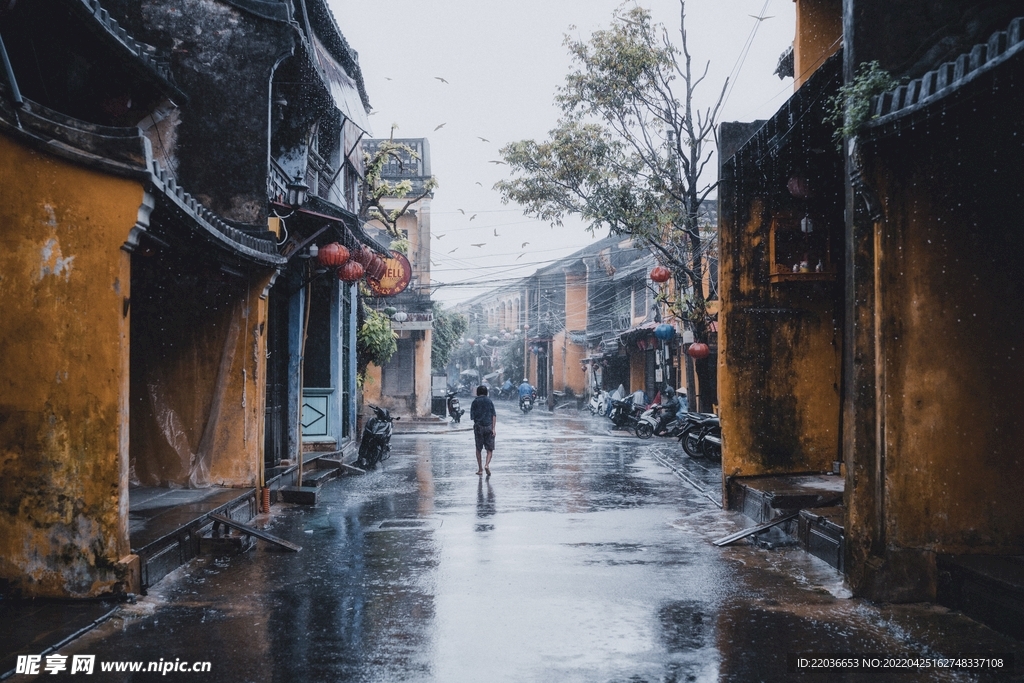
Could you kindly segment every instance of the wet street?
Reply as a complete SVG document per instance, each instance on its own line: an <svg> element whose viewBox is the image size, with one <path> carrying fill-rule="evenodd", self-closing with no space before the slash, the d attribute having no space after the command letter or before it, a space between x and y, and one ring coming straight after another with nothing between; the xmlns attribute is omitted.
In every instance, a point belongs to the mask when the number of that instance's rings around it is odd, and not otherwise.
<svg viewBox="0 0 1024 683"><path fill-rule="evenodd" d="M793 546L749 542L718 549L710 541L750 525L740 514L719 510L715 469L688 462L675 441L643 441L609 432L607 420L583 414L515 413L508 404L499 406L497 448L490 478L476 476L471 431L395 435L392 458L374 473L327 482L315 508L275 504L265 528L304 547L300 553L283 553L263 542L245 555L201 559L179 569L115 618L60 652L95 655L101 661L211 661L211 674L100 674L98 680L337 681L571 681L979 680L970 673L938 670L856 673L787 671L787 653L879 653L892 656L1018 650L1021 646L959 615L934 606L876 606L850 598L837 571Z"/></svg>

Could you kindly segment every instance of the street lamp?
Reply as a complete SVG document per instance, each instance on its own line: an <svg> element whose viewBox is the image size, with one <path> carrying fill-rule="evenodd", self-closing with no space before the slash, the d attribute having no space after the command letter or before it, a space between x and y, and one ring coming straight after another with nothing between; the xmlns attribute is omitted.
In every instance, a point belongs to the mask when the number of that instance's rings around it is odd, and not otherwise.
<svg viewBox="0 0 1024 683"><path fill-rule="evenodd" d="M309 188L303 181L303 175L300 173L295 176L294 180L286 185L287 195L287 203L294 207L300 206L305 202Z"/></svg>
<svg viewBox="0 0 1024 683"><path fill-rule="evenodd" d="M529 358L527 349L528 345L528 333L530 326L528 323L523 326L524 334L523 332L524 340L524 352L523 356L524 364L524 379L528 379L528 360Z"/></svg>

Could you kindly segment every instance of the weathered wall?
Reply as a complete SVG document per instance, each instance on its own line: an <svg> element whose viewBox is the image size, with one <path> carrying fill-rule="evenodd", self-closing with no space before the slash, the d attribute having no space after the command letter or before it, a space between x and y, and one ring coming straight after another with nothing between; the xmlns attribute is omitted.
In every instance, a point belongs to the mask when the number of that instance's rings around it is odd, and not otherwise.
<svg viewBox="0 0 1024 683"><path fill-rule="evenodd" d="M1008 84L984 106L955 106L897 137L884 139L871 150L875 187L885 200L885 218L876 231L875 262L878 301L875 310L880 363L876 408L882 420L884 473L885 546L929 553L1020 553L1024 547L1024 518L1007 484L1024 478L1024 408L1020 388L1024 382L1024 323L1019 302L1024 295L1024 204L1019 181L1024 165L1024 125L1014 113L1024 102L1020 87Z"/></svg>
<svg viewBox="0 0 1024 683"><path fill-rule="evenodd" d="M719 329L719 396L723 425L723 470L729 477L831 470L839 448L839 385L841 340L837 313L839 309L836 282L793 282L769 283L768 245L770 213L756 197L737 198L741 211L723 210L720 215L722 310ZM840 224L830 228L840 232Z"/></svg>
<svg viewBox="0 0 1024 683"><path fill-rule="evenodd" d="M152 257L134 256L133 271L131 382L131 462L134 481L145 486L200 487L212 485L253 486L257 484L263 444L260 437L265 403L265 342L266 306L258 297L270 276L252 275L250 281L218 270L215 265L160 250Z"/></svg>
<svg viewBox="0 0 1024 683"><path fill-rule="evenodd" d="M265 226L267 217L267 159L270 124L270 80L276 63L294 49L295 29L285 23L264 19L214 0L185 0L181 2L112 0L109 8L138 38L171 54L171 68L177 85L190 96L188 103L180 103L180 118L172 157L177 160L177 181L207 207L228 219ZM159 143L155 147L159 155L166 153Z"/></svg>
<svg viewBox="0 0 1024 683"><path fill-rule="evenodd" d="M119 578L115 563L129 552L127 532L127 412L128 316L124 305L130 294L129 256L120 249L137 220L144 193L139 182L106 176L39 154L0 136L0 183L4 198L0 208L0 304L4 321L0 332L0 580L15 592L33 596L93 596L110 592Z"/></svg>
<svg viewBox="0 0 1024 683"><path fill-rule="evenodd" d="M796 0L796 28L794 42L794 87L799 88L827 58L840 49L842 44L843 0Z"/></svg>
<svg viewBox="0 0 1024 683"><path fill-rule="evenodd" d="M630 350L629 357L629 386L626 388L628 392L634 392L638 390L646 390L646 363L645 352L634 348Z"/></svg>
<svg viewBox="0 0 1024 683"><path fill-rule="evenodd" d="M415 370L414 376L415 410L415 415L419 417L429 417L431 413L431 368L432 330L425 330L412 333L420 337L416 343L414 364Z"/></svg>

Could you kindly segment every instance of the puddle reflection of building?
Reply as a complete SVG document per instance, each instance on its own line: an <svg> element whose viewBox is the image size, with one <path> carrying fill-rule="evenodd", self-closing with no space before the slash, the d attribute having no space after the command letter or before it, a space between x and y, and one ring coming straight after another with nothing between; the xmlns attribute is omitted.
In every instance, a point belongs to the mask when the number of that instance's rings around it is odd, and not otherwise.
<svg viewBox="0 0 1024 683"><path fill-rule="evenodd" d="M479 477L478 482L476 515L479 519L484 520L493 517L496 513L496 508L494 492L491 483L489 475L488 477ZM488 531L493 530L494 525L489 523L479 523L475 526L477 531Z"/></svg>

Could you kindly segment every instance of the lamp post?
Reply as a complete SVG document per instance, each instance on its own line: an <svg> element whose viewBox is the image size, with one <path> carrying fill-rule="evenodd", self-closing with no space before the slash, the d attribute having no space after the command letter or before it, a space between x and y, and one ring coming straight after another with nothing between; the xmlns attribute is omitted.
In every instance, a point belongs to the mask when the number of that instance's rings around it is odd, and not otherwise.
<svg viewBox="0 0 1024 683"><path fill-rule="evenodd" d="M523 325L524 343L524 379L528 379L529 372L528 371L529 362L528 359L528 334L530 327L529 323Z"/></svg>
<svg viewBox="0 0 1024 683"><path fill-rule="evenodd" d="M287 203L294 207L299 207L305 202L309 188L303 181L303 175L300 173L295 176L294 180L286 185L287 195Z"/></svg>

